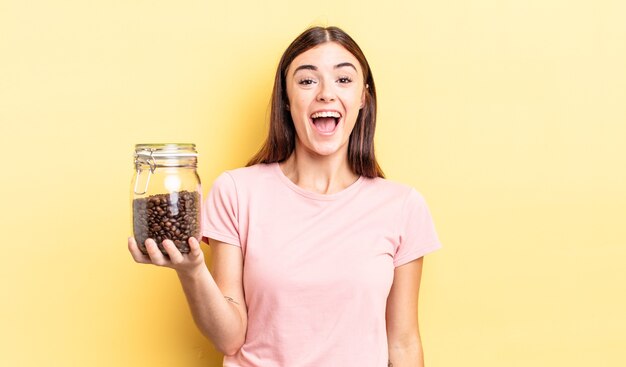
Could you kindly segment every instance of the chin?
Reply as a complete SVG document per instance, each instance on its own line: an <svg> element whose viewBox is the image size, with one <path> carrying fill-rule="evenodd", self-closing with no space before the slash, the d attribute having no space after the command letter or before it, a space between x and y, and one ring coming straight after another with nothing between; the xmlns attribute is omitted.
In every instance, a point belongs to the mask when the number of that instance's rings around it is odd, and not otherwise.
<svg viewBox="0 0 626 367"><path fill-rule="evenodd" d="M314 146L312 150L311 148L310 150L318 155L323 156L329 156L341 153L342 149L338 146L333 146L323 145L321 146ZM345 153L347 156L347 151Z"/></svg>

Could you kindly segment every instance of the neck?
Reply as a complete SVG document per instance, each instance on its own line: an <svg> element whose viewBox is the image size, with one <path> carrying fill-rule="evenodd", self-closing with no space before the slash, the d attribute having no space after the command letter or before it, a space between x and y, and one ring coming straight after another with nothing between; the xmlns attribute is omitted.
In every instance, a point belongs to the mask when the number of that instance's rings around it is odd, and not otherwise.
<svg viewBox="0 0 626 367"><path fill-rule="evenodd" d="M359 177L350 169L347 156L347 151L327 156L323 156L315 155L299 148L299 144L296 144L295 150L290 157L279 165L286 177L287 177L298 186L309 191L324 194L331 194L339 192L343 190L357 181Z"/></svg>

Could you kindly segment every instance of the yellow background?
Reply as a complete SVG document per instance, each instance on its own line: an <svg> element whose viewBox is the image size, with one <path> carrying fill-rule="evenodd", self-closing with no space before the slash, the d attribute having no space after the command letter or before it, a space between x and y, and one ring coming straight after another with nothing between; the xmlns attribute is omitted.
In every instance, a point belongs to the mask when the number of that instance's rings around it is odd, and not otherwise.
<svg viewBox="0 0 626 367"><path fill-rule="evenodd" d="M221 358L196 330L173 271L134 264L125 247L130 231L129 195L134 143L154 142L196 142L201 155L199 172L205 194L220 171L243 165L263 141L274 69L286 45L308 25L339 25L352 34L369 58L377 83L380 106L377 153L389 178L415 186L428 200L445 248L426 258L420 311L427 366L622 366L626 364L626 266L626 3L622 1L515 0L383 1L314 1L35 1L3 0L0 4L0 109L2 160L0 366L217 366Z"/></svg>

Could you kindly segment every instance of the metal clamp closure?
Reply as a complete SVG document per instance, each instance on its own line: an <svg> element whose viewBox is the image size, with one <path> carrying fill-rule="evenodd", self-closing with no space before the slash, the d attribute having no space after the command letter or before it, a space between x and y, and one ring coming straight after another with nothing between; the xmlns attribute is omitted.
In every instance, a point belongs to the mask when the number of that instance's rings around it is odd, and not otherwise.
<svg viewBox="0 0 626 367"><path fill-rule="evenodd" d="M142 171L142 166L145 161L139 159L138 155L135 156L135 167L137 172L135 181L134 190L135 195L144 195L148 191L148 187L150 180L151 175L153 174L157 166L156 161L153 155L154 149L149 149L150 153L148 157L147 162L149 166L149 170L148 174L144 188L142 192L137 192L137 188Z"/></svg>

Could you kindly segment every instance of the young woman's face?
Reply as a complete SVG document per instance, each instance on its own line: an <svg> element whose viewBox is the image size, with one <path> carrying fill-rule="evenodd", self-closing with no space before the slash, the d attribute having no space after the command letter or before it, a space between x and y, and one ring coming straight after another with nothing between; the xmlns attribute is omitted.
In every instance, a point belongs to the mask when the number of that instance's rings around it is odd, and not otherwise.
<svg viewBox="0 0 626 367"><path fill-rule="evenodd" d="M297 135L297 143L313 154L325 156L340 154L347 156L347 152L349 137L354 127L359 111L363 106L365 95L363 76L363 72L357 59L341 45L333 42L327 42L306 51L296 57L292 62L287 70L286 83L286 89L289 102L289 107Z"/></svg>

